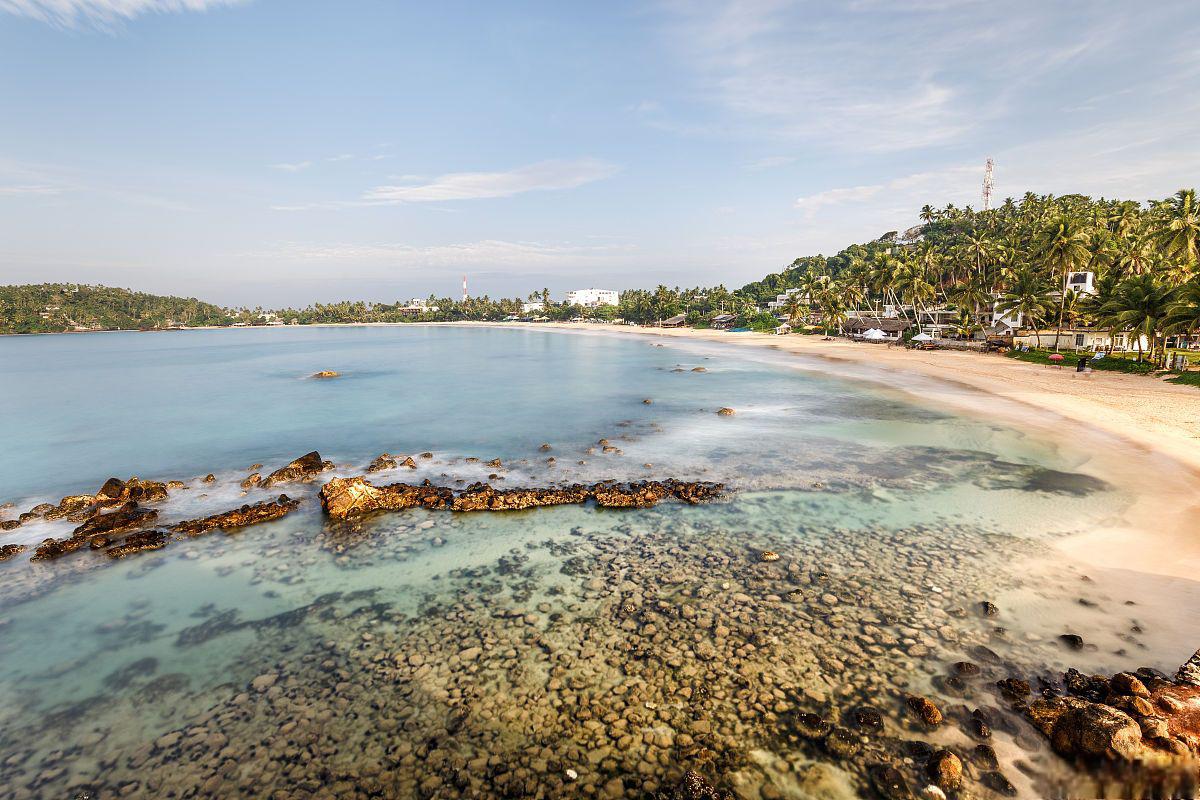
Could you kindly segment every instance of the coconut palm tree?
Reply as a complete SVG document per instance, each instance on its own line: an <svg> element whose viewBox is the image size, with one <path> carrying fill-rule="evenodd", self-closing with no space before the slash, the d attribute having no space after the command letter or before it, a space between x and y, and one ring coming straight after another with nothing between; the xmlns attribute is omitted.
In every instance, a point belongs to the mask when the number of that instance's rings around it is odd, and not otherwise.
<svg viewBox="0 0 1200 800"><path fill-rule="evenodd" d="M1021 318L1035 330L1035 345L1040 348L1040 327L1051 312L1054 305L1052 295L1044 279L1032 269L1025 268L1016 272L1008 289L1000 298L997 304L997 311L1002 314L1011 318Z"/></svg>
<svg viewBox="0 0 1200 800"><path fill-rule="evenodd" d="M1179 289L1174 302L1163 320L1163 331L1171 333L1191 333L1200 330L1200 277L1196 277Z"/></svg>
<svg viewBox="0 0 1200 800"><path fill-rule="evenodd" d="M1075 218L1066 214L1062 214L1051 221L1042 231L1037 246L1043 265L1052 272L1061 276L1059 293L1060 301L1058 325L1058 335L1055 341L1055 350L1059 350L1059 341L1063 325L1068 275L1090 261L1091 255L1088 246L1089 237L1087 229Z"/></svg>
<svg viewBox="0 0 1200 800"><path fill-rule="evenodd" d="M1200 253L1200 207L1197 203L1195 189L1180 189L1174 196L1160 205L1162 216L1157 234L1165 254L1177 264L1180 277L1187 278L1195 274Z"/></svg>
<svg viewBox="0 0 1200 800"><path fill-rule="evenodd" d="M1158 348L1158 339L1174 302L1175 288L1151 275L1141 275L1126 279L1118 285L1113 297L1101 310L1101 314L1113 327L1131 331L1138 340L1138 362L1143 361L1142 335L1150 342L1152 359Z"/></svg>

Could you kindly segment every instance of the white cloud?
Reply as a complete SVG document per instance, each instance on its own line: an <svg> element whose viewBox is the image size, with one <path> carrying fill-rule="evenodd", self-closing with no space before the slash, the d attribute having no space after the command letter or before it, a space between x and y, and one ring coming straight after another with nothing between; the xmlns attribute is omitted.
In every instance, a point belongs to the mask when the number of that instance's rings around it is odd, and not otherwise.
<svg viewBox="0 0 1200 800"><path fill-rule="evenodd" d="M368 191L362 199L370 204L430 202L506 197L533 191L543 191L573 188L609 177L619 171L616 166L599 160L586 158L573 160L549 160L501 172L463 172L441 175L427 182L380 186Z"/></svg>
<svg viewBox="0 0 1200 800"><path fill-rule="evenodd" d="M609 264L636 249L632 244L604 243L581 245L563 242L513 241L485 239L471 242L427 245L416 245L401 243L320 243L286 242L267 249L240 255L248 258L286 263L320 262L335 263L352 263L359 267L375 266L384 268L497 267L516 272L557 267Z"/></svg>
<svg viewBox="0 0 1200 800"><path fill-rule="evenodd" d="M305 170L312 165L312 161L301 161L303 162L289 163L279 163L270 165L273 169L293 173Z"/></svg>
<svg viewBox="0 0 1200 800"><path fill-rule="evenodd" d="M1127 38L1154 40L1139 22L1152 14L1118 0L1095 0L1085 12L1035 0L996 4L973 0L663 0L665 42L693 77L696 104L654 124L685 134L815 143L827 149L861 152L895 152L970 141L994 134L996 123L1028 121L1028 101L1040 93L1107 82L1097 77L1116 52L1127 51ZM1171 2L1172 13L1182 17L1183 3ZM1163 49L1192 50L1184 42Z"/></svg>
<svg viewBox="0 0 1200 800"><path fill-rule="evenodd" d="M104 27L151 13L163 14L189 12L202 12L212 8L241 4L247 0L0 0L0 12L30 18L61 27L73 28L88 24Z"/></svg>
<svg viewBox="0 0 1200 800"><path fill-rule="evenodd" d="M0 196L7 195L59 195L66 189L61 186L38 184L32 184L30 185L0 185Z"/></svg>

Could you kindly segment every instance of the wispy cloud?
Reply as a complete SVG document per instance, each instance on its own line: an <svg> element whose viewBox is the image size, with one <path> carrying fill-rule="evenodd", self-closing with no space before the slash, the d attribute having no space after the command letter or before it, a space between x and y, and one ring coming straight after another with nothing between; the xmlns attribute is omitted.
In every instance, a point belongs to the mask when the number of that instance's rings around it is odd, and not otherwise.
<svg viewBox="0 0 1200 800"><path fill-rule="evenodd" d="M1094 66L1112 61L1114 53L1135 52L1126 39L1150 38L1141 21L1159 10L1134 7L1121 0L1095 0L1085 12L1033 0L999 4L971 0L662 0L665 42L694 79L696 104L654 123L684 133L817 143L831 150L897 152L969 141L1024 110L1036 94L1094 83ZM1163 46L1164 51L1194 50L1183 41ZM1170 2L1174 14L1182 15L1185 3Z"/></svg>
<svg viewBox="0 0 1200 800"><path fill-rule="evenodd" d="M496 267L518 272L528 270L613 263L637 247L626 243L599 243L577 244L566 242L516 241L485 239L471 242L425 245L415 245L403 243L351 243L347 242L327 243L285 242L265 249L239 255L246 258L287 263L351 263L362 266L423 268Z"/></svg>
<svg viewBox="0 0 1200 800"><path fill-rule="evenodd" d="M0 196L25 195L58 195L66 191L65 187L60 186L39 184L21 185L6 185L0 184Z"/></svg>
<svg viewBox="0 0 1200 800"><path fill-rule="evenodd" d="M370 203L417 203L507 197L528 192L569 189L609 177L618 171L617 166L595 159L578 159L574 160L550 160L499 172L464 172L444 174L424 183L379 186L367 192L362 199Z"/></svg>
<svg viewBox="0 0 1200 800"><path fill-rule="evenodd" d="M33 19L64 28L75 28L89 25L104 27L130 20L145 14L164 14L188 12L202 12L212 8L235 5L248 0L0 0L0 12Z"/></svg>
<svg viewBox="0 0 1200 800"><path fill-rule="evenodd" d="M293 173L302 171L312 166L312 161L301 161L303 162L287 163L279 163L270 165L272 169Z"/></svg>

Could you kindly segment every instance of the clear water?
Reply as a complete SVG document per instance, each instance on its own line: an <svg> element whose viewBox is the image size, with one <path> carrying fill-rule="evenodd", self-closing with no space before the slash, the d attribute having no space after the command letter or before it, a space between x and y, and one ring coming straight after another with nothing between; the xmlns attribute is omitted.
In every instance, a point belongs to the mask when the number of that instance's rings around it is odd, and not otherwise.
<svg viewBox="0 0 1200 800"><path fill-rule="evenodd" d="M990 715L1002 773L1021 795L1039 796L1077 780L987 688L1000 676L1173 665L1190 653L1200 635L1196 583L1158 580L1151 596L1141 576L1085 569L1054 550L1054 541L1079 530L1129 523L1141 463L1103 464L1081 443L949 413L934 401L805 370L779 355L718 346L487 328L403 327L209 331L0 339L0 417L8 452L0 482L19 509L72 492L93 491L110 475L184 480L160 510L164 522L221 511L268 495L237 486L252 462L273 468L312 448L339 464L336 474L357 474L376 454L433 452L436 457L378 480L469 481L498 473L497 485L547 485L559 481L669 477L726 481L734 490L725 503L619 512L570 507L501 514L398 513L341 526L321 517L313 484L285 487L305 502L291 517L229 535L215 533L115 563L87 550L46 565L17 558L0 566L0 797L292 796L296 797L645 796L697 768L748 797L852 797L865 791L869 765L895 762L917 792L924 782L909 741L930 741L972 752L966 716L977 707ZM810 711L845 724L862 704L882 712L884 732L860 731L860 752L841 756L796 734L795 714ZM934 696L949 718L939 731L922 730L903 712L906 691ZM0 544L68 533L69 523L33 522L2 536ZM985 674L963 686L945 683L952 663L979 661ZM967 759L972 792L999 797L987 771ZM1067 651L1056 639L1064 631L1085 635L1085 651ZM982 599L1002 607L998 619L977 612ZM323 368L344 374L326 382L306 377ZM463 459L502 459L499 470Z"/></svg>

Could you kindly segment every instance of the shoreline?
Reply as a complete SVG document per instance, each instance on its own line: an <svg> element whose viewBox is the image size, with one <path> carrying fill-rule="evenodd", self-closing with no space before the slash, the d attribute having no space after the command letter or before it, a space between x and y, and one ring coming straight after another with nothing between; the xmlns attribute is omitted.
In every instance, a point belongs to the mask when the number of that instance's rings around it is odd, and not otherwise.
<svg viewBox="0 0 1200 800"><path fill-rule="evenodd" d="M734 333L706 330L602 326L583 323L504 323L454 322L411 324L534 330L545 332L639 337L649 340L726 344L794 357L780 363L829 376L877 384L938 407L997 421L1060 441L1092 440L1090 470L1106 477L1122 473L1120 486L1135 489L1136 501L1119 524L1073 534L1055 544L1066 556L1104 570L1121 570L1193 580L1200 574L1200 537L1195 536L1193 520L1200 515L1200 396L1195 390L1134 375L1095 372L1087 376L992 355L947 350L917 351L838 339L824 341L817 335Z"/></svg>

